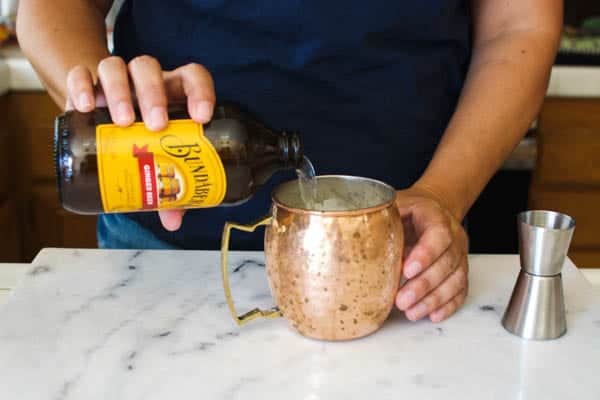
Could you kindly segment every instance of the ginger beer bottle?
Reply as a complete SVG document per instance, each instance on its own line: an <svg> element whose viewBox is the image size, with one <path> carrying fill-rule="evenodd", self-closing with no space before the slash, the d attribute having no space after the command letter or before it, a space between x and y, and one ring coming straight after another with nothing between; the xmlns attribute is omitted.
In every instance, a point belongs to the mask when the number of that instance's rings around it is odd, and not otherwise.
<svg viewBox="0 0 600 400"><path fill-rule="evenodd" d="M204 126L191 120L183 106L169 108L169 126L159 133L147 130L138 113L135 124L125 128L112 124L108 108L98 108L88 113L69 111L56 118L54 144L58 188L63 207L73 212L89 214L211 207L236 204L245 201L278 170L297 168L303 159L302 143L298 135L272 131L233 105L222 105L215 108L213 119Z"/></svg>

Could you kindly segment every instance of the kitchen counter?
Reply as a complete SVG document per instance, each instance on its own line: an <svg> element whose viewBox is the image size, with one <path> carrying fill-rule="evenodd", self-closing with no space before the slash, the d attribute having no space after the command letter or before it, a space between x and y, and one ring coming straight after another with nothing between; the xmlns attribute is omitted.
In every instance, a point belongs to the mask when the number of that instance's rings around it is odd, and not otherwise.
<svg viewBox="0 0 600 400"><path fill-rule="evenodd" d="M10 88L10 72L8 64L2 59L0 57L0 95L1 95L7 92Z"/></svg>
<svg viewBox="0 0 600 400"><path fill-rule="evenodd" d="M600 67L578 66L553 66L547 92L547 97L564 97L593 98L600 97Z"/></svg>
<svg viewBox="0 0 600 400"><path fill-rule="evenodd" d="M112 399L365 399L425 398L430 399L600 399L600 294L581 275L571 262L566 263L563 274L567 309L568 334L557 340L543 342L525 341L506 332L499 322L518 273L518 256L470 256L470 295L464 307L452 318L438 325L425 321L411 323L395 312L380 331L366 338L337 344L306 339L294 332L283 319L256 321L239 329L231 319L222 290L218 252L62 250L46 249L34 260L4 306L0 306L0 385L3 399ZM239 310L271 305L261 253L232 253L232 290Z"/></svg>
<svg viewBox="0 0 600 400"><path fill-rule="evenodd" d="M13 45L0 47L0 95L12 90L19 91L41 91L45 90L39 78L31 65L17 46ZM3 68L6 71L3 76L1 72Z"/></svg>

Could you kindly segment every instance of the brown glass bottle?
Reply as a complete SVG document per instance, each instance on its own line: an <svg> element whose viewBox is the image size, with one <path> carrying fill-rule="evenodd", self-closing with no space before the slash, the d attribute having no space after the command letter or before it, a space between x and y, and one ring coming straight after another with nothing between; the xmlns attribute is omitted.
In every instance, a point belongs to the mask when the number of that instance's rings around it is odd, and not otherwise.
<svg viewBox="0 0 600 400"><path fill-rule="evenodd" d="M163 134L158 145L144 146L144 140L133 143L133 156L128 148L124 154L115 154L111 143L97 143L97 139L103 141L120 140L130 133L129 128L121 129L112 136L99 136L98 129L103 126L113 127L108 108L98 108L88 113L70 111L56 118L54 144L58 189L63 207L76 213L93 214L108 212L123 212L146 211L157 209L194 208L236 204L247 200L278 170L297 168L303 159L302 143L298 135L272 131L233 105L221 105L216 107L213 118L209 123L203 126L203 136L211 144L207 147L195 147L189 143L189 138L194 136L194 132L183 132L188 142L173 135ZM182 130L192 125L184 106L169 108L169 130L173 121L183 121ZM202 202L212 188L207 182L211 179L213 183L222 180L222 194L217 194L218 204ZM210 154L221 173L217 178L210 176L218 169L203 165ZM137 135L160 135L161 133L146 131L142 124L136 124ZM126 160L129 166L134 162L139 162L139 168L121 168L119 162L129 156L133 161ZM193 190L187 203L181 192ZM141 206L139 196L149 200ZM157 159L157 152L163 152L162 159ZM150 160L148 165L141 162L142 158ZM141 118L137 112L136 122L141 122Z"/></svg>

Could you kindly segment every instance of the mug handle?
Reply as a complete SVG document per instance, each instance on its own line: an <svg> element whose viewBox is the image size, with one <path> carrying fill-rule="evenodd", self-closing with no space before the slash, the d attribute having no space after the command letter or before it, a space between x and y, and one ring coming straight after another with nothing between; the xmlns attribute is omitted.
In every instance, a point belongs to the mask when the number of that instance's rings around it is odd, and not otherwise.
<svg viewBox="0 0 600 400"><path fill-rule="evenodd" d="M229 245L231 229L237 229L246 232L254 232L257 227L270 224L272 220L272 216L267 216L258 221L253 224L247 225L239 224L232 222L226 222L224 227L221 244L221 258L222 276L224 291L231 315L239 326L243 325L252 320L259 318L276 318L281 316L281 312L276 306L268 310L263 310L256 308L242 315L238 315L234 305L230 287L229 278L228 257Z"/></svg>

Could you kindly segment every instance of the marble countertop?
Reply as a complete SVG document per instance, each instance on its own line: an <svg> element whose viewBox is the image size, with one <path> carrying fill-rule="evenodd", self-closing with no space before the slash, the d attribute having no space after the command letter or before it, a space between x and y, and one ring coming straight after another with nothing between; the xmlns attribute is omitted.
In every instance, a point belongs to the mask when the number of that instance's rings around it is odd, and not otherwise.
<svg viewBox="0 0 600 400"><path fill-rule="evenodd" d="M47 248L33 261L4 306L0 306L0 389L2 399L87 399L311 399L459 399L600 399L600 293L592 287L569 261L563 271L567 311L568 333L558 340L543 342L525 341L506 332L499 322L518 272L518 256L471 255L470 294L464 307L452 318L438 325L426 321L411 323L395 312L380 331L364 339L342 343L322 342L300 337L283 319L256 321L239 329L231 319L222 290L218 252L64 250ZM240 310L272 305L261 253L232 253L231 261L237 271L230 276L237 306Z"/></svg>
<svg viewBox="0 0 600 400"><path fill-rule="evenodd" d="M600 97L600 67L572 66L553 66L547 93L548 97ZM0 95L9 90L44 90L43 86L32 67L17 46L13 45L0 47ZM109 37L109 44L113 39ZM3 68L6 72L2 72Z"/></svg>

